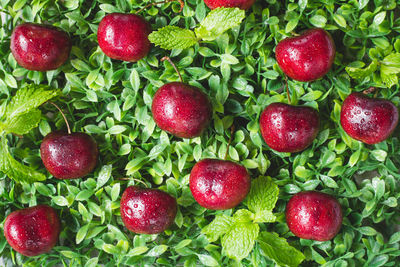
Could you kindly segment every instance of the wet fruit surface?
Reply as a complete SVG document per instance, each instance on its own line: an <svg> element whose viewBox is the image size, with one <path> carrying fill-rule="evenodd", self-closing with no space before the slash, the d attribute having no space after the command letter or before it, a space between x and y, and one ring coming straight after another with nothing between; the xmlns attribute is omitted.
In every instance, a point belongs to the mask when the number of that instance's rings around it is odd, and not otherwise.
<svg viewBox="0 0 400 267"><path fill-rule="evenodd" d="M318 79L325 75L330 69L333 63L335 56L335 45L333 40L329 33L322 29L309 29L299 36L285 39L280 42L275 49L276 59L283 72L291 78L295 80L304 82L311 81Z"/></svg>
<svg viewBox="0 0 400 267"><path fill-rule="evenodd" d="M247 195L250 189L250 178L246 168L236 163L230 161L214 159L206 159L198 162L193 168L190 175L190 188L194 198L199 204L205 208L219 210L232 208L238 205Z"/></svg>
<svg viewBox="0 0 400 267"><path fill-rule="evenodd" d="M197 88L184 83L177 82L173 82L164 85L155 93L152 105L152 111L153 117L158 127L178 137L185 138L191 138L200 136L205 129L209 125L212 115L212 107L207 95L202 92Z"/></svg>
<svg viewBox="0 0 400 267"><path fill-rule="evenodd" d="M312 144L318 133L319 129L319 116L317 111L309 107L297 106L293 106L281 103L273 103L266 107L260 118L260 127L263 138L269 147L280 152L298 152L303 150Z"/></svg>
<svg viewBox="0 0 400 267"><path fill-rule="evenodd" d="M391 102L387 100L370 98L360 93L351 93L345 100L342 106L341 115L341 125L348 135L355 139L368 144L375 144L383 141L391 135L397 126L399 117L398 114L398 108Z"/></svg>
<svg viewBox="0 0 400 267"><path fill-rule="evenodd" d="M133 14L112 13L105 16L101 21L98 28L97 37L99 45L103 52L110 58L120 60L134 62L144 58L150 50L151 45L148 36L151 32L151 26L145 19L137 15Z"/></svg>
<svg viewBox="0 0 400 267"><path fill-rule="evenodd" d="M331 240L340 230L342 223L342 213L340 204L334 197L324 193L313 191L307 191L305 192L301 192L293 196L288 203L286 209L286 220L289 228L292 233L297 236L304 239L310 239L320 241L324 241Z"/></svg>
<svg viewBox="0 0 400 267"><path fill-rule="evenodd" d="M57 243L60 231L60 222L55 210L47 205L40 205L37 206L15 211L10 214L6 219L4 225L4 233L8 243L18 252L26 256L34 256L45 253L51 250Z"/></svg>
<svg viewBox="0 0 400 267"><path fill-rule="evenodd" d="M147 234L155 234L163 232L173 224L177 211L177 202L172 196L158 189L144 189L134 186L129 186L124 192L121 199L120 206L121 216L124 223L128 230L136 233Z"/></svg>
<svg viewBox="0 0 400 267"><path fill-rule="evenodd" d="M90 173L96 167L98 156L98 149L96 144L92 137L84 133L74 133L70 134L58 131L49 134L44 138L40 148L41 158L47 170L55 177L61 179L69 179L80 178Z"/></svg>
<svg viewBox="0 0 400 267"><path fill-rule="evenodd" d="M13 55L18 64L25 68L30 70L43 71L53 70L63 65L68 58L72 45L69 36L63 31L49 25L45 25L29 23L25 23L15 27L11 36L11 43L10 48Z"/></svg>

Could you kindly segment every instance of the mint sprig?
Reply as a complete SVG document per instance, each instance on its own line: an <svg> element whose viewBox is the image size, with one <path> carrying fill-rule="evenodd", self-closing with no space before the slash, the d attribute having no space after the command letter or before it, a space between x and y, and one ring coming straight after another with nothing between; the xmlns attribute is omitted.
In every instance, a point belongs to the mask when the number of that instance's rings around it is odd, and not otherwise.
<svg viewBox="0 0 400 267"><path fill-rule="evenodd" d="M52 89L48 86L42 85L31 84L18 90L16 94L11 101L6 107L3 117L4 121L0 125L0 134L3 130L7 133L13 133L22 135L27 133L38 125L40 121L40 111L38 107L47 101L59 95L61 90Z"/></svg>
<svg viewBox="0 0 400 267"><path fill-rule="evenodd" d="M274 261L277 265L282 266L297 267L306 257L299 251L287 243L286 239L279 237L277 233L262 232L259 236L257 240L264 255L268 257Z"/></svg>
<svg viewBox="0 0 400 267"><path fill-rule="evenodd" d="M244 203L249 208L237 210L231 217L226 215L217 215L211 223L202 229L202 233L205 234L210 242L214 242L220 239L225 255L237 261L240 261L248 256L253 249L256 242L259 242L263 249L265 255L278 264L285 266L298 266L305 258L302 253L288 244L284 238L279 237L276 233L261 232L258 223L275 222L276 218L272 211L276 204L279 193L279 188L270 177L260 176L252 181L251 189ZM276 246L271 249L270 246Z"/></svg>
<svg viewBox="0 0 400 267"><path fill-rule="evenodd" d="M18 182L23 182L32 183L38 181L42 181L46 179L45 175L27 166L22 164L14 159L10 153L8 147L7 140L5 136L1 136L0 145L0 171L7 175L10 178Z"/></svg>
<svg viewBox="0 0 400 267"><path fill-rule="evenodd" d="M245 11L238 8L218 8L211 11L200 24L200 26L193 31L188 29L184 29L176 26L167 26L159 29L151 33L149 37L150 42L164 49L172 50L173 49L184 49L195 45L197 42L202 40L209 41L215 40L219 36L228 30L239 25L245 17Z"/></svg>
<svg viewBox="0 0 400 267"><path fill-rule="evenodd" d="M18 90L16 94L11 101L6 107L0 123L0 171L7 175L10 178L18 182L25 182L32 183L38 181L42 181L46 179L45 175L15 160L10 153L8 147L8 143L5 134L10 133L21 135L28 133L29 131L38 126L41 119L41 111L37 108L45 102L59 95L61 90L51 88L45 85L38 85L32 84Z"/></svg>

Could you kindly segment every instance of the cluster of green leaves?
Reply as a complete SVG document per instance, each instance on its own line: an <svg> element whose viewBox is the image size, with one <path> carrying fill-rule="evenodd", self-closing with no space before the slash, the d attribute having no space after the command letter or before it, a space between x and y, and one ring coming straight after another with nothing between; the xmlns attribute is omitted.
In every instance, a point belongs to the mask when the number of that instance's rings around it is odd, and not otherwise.
<svg viewBox="0 0 400 267"><path fill-rule="evenodd" d="M0 118L4 118L0 123L0 171L7 175L8 177L18 181L30 182L46 180L45 175L15 160L9 152L7 141L5 134L10 133L20 135L24 135L34 128L36 128L40 122L42 114L38 107L45 102L59 95L60 91L58 90L53 90L46 86L30 84L18 91L9 104L5 106L4 114L0 114Z"/></svg>
<svg viewBox="0 0 400 267"><path fill-rule="evenodd" d="M227 256L240 262L242 259L246 258L253 249L256 240L257 240L264 255L280 266L298 266L305 258L301 252L289 245L284 238L280 238L277 234L265 231L260 233L260 228L258 223L271 223L276 221L276 218L272 211L278 199L279 191L277 186L270 177L264 177L262 176L253 180L251 184L251 190L244 203L249 209L238 209L231 217L224 214L219 215L208 225L201 230L207 236L209 241L213 242L221 238L221 244L224 251Z"/></svg>
<svg viewBox="0 0 400 267"><path fill-rule="evenodd" d="M14 252L0 233L0 253L5 260L3 265L52 266L60 264L67 266L143 266L150 265L173 266L228 266L237 263L226 256L230 248L222 245L230 235L231 229L211 243L205 230L217 217L240 218L238 211L242 209L246 225L258 225L259 232L252 251L239 263L243 266L269 266L289 264L274 254L274 247L287 248L285 241L305 255L302 266L398 266L400 253L398 226L400 188L399 183L400 151L399 130L388 140L376 145L368 146L349 138L339 125L340 110L343 99L353 91L360 91L372 86L380 87L379 96L400 104L400 84L385 83L382 74L386 72L393 80L397 70L396 61L400 28L398 13L399 0L303 0L297 1L257 0L241 24L223 33L214 40L205 40L188 48L169 51L154 46L146 58L136 63L114 61L105 56L98 47L96 36L98 23L109 12L134 12L151 1L127 0L103 0L93 1L75 0L53 1L0 0L0 12L4 13L0 25L0 114L4 114L6 107L19 90L29 84L46 84L53 88L62 88L62 96L57 103L64 109L74 131L84 131L92 135L100 146L100 163L94 172L84 179L64 181L51 178L42 165L38 149L44 136L53 130L66 127L61 116L51 105L42 105L40 125L21 138L8 134L6 138L9 152L15 160L46 175L49 179L31 184L17 183L2 172L0 176L0 232L6 215L17 209L38 204L49 204L59 212L63 225L59 243L50 253L33 258L24 257ZM273 102L285 102L284 77L275 60L273 51L277 43L294 31L298 32L313 27L323 27L331 33L337 46L337 54L333 68L323 79L310 83L288 81L292 102L317 108L321 115L321 131L312 146L301 153L292 154L272 152L263 142L259 132L258 119L264 107ZM228 157L246 166L253 178L268 175L279 188L279 196L274 209L275 223L263 223L255 220L257 212L246 201L234 210L214 211L204 209L195 202L188 186L190 170L198 160L208 157L223 158L230 138L230 127L234 124L237 130L233 135ZM203 136L190 140L175 138L157 129L151 115L151 101L156 90L165 83L179 80L171 65L159 61L166 54L180 67L184 80L210 95L214 109L213 122ZM22 21L51 23L71 34L73 45L70 61L57 70L44 73L25 70L18 66L9 49L9 37L14 26ZM291 195L304 190L318 190L337 196L343 208L344 220L342 230L332 241L320 242L295 238L289 230L284 219L285 206ZM179 209L174 225L161 235L135 235L127 231L120 218L119 209L120 195L127 186L135 183L142 180L152 187L159 187L177 198ZM155 30L168 26L195 31L210 12L202 0L187 0L183 12L179 14L180 4L173 2L146 10L142 14ZM363 70L375 60L378 65L372 76L353 77L350 67ZM135 179L119 179L128 175Z"/></svg>

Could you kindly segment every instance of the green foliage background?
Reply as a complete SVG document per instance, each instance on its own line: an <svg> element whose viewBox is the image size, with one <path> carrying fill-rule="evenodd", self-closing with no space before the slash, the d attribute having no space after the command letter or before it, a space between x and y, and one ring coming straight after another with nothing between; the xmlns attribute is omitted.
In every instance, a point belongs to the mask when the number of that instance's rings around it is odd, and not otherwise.
<svg viewBox="0 0 400 267"><path fill-rule="evenodd" d="M26 83L47 84L63 90L63 97L57 101L65 110L74 130L88 132L98 141L101 157L95 172L85 179L62 181L51 178L42 165L38 149L44 136L53 130L65 128L61 115L49 104L42 105L43 117L38 128L21 138L9 135L9 143L14 157L46 174L49 179L29 185L16 183L0 174L0 254L19 265L32 266L85 266L162 265L167 266L230 265L234 263L222 254L220 243L210 243L200 231L218 214L231 215L233 211L208 211L196 204L188 187L189 172L197 160L207 157L223 158L230 135L230 128L233 123L236 129L228 157L245 165L254 177L269 174L280 187L280 197L274 211L278 216L278 223L259 225L262 230L276 232L305 254L304 266L400 266L399 229L400 130L396 131L393 138L376 145L368 146L350 139L339 126L340 107L344 98L353 91L360 91L371 86L381 87L378 96L392 100L398 107L400 103L398 76L400 69L400 13L398 0L362 0L356 1L312 0L289 1L257 0L241 25L210 42L204 42L189 49L168 51L153 47L148 57L136 64L116 61L107 58L98 47L96 37L97 25L107 12L133 12L149 2L136 0L98 1L69 0L61 1L0 0L0 10L7 14L0 27L0 114L15 91ZM259 133L258 118L264 107L273 102L288 102L283 91L284 77L274 60L274 47L283 38L312 27L323 27L331 33L337 46L337 56L332 70L321 80L310 83L288 81L293 103L316 107L321 115L321 132L312 146L304 152L290 155L271 151L263 142ZM186 81L201 88L211 97L215 112L212 125L202 137L191 140L175 138L159 130L152 119L150 109L153 93L165 83L179 80L173 68L159 59L168 54L178 65ZM58 70L45 73L29 71L19 67L9 51L9 38L14 25L25 21L49 23L62 28L71 35L73 42L71 60ZM124 189L136 181L121 179L128 176L144 181L151 187L162 187L178 199L179 209L175 226L159 236L134 235L124 228L119 215L119 199ZM342 230L332 241L318 242L296 238L288 230L283 213L288 199L297 192L314 189L335 195L342 205L345 217ZM59 244L51 253L32 258L24 257L12 251L2 233L4 219L11 211L41 203L54 206L62 217L62 231ZM173 3L151 8L142 13L155 29L168 25L194 29L209 11L201 0L187 0L183 12L178 15L179 3ZM273 266L256 245L252 253L241 263L245 266Z"/></svg>

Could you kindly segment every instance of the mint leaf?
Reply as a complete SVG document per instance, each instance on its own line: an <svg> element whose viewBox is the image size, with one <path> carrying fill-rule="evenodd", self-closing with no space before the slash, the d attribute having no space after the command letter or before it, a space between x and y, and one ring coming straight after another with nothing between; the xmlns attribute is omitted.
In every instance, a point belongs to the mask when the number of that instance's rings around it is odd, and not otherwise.
<svg viewBox="0 0 400 267"><path fill-rule="evenodd" d="M17 117L16 118L13 123L14 124L8 125L6 131L9 133L13 133L21 135L23 135L27 133L32 129L37 127L41 119L41 112L39 109L35 109L30 112Z"/></svg>
<svg viewBox="0 0 400 267"><path fill-rule="evenodd" d="M203 21L201 22L200 27L196 28L195 31L197 37L204 40L209 41L215 40L215 39L226 31L234 27L239 25L245 17L245 11L238 8L218 8L211 11Z"/></svg>
<svg viewBox="0 0 400 267"><path fill-rule="evenodd" d="M255 215L254 222L257 223L271 223L276 221L276 216L271 212L273 211L265 210L263 211L257 212Z"/></svg>
<svg viewBox="0 0 400 267"><path fill-rule="evenodd" d="M245 201L245 203L252 212L256 213L263 213L266 211L272 211L275 206L276 202L278 199L279 191L278 186L274 183L270 177L260 176L252 181L251 185L251 189Z"/></svg>
<svg viewBox="0 0 400 267"><path fill-rule="evenodd" d="M156 31L152 32L149 36L149 40L154 44L161 47L161 48L170 50L173 49L184 49L192 46L196 44L197 40L195 35L193 31L187 29L183 29L175 26L168 26L161 28Z"/></svg>
<svg viewBox="0 0 400 267"><path fill-rule="evenodd" d="M61 93L58 89L52 89L48 86L44 85L38 85L32 84L18 90L16 94L6 108L4 116L5 120L2 124L2 128L0 130L5 130L9 133L25 134L31 129L37 126L40 119L38 115L39 114L37 108L38 107L45 102L55 97ZM31 113L34 114L27 115Z"/></svg>
<svg viewBox="0 0 400 267"><path fill-rule="evenodd" d="M382 62L381 61L382 67L380 68L384 68L386 73L394 74L395 73L400 73L400 53L392 53L385 57Z"/></svg>
<svg viewBox="0 0 400 267"><path fill-rule="evenodd" d="M398 84L398 78L397 74L391 73L387 73L384 66L382 66L381 69L381 78L383 83L389 88L390 88L395 85Z"/></svg>
<svg viewBox="0 0 400 267"><path fill-rule="evenodd" d="M45 175L27 166L22 164L15 160L9 152L8 149L7 139L2 135L0 145L0 171L7 175L10 178L18 182L23 182L32 183L38 181L42 181L46 179Z"/></svg>
<svg viewBox="0 0 400 267"><path fill-rule="evenodd" d="M239 209L241 210L236 211L234 215L233 216L234 221L237 222L252 222L254 218L254 214L248 210L244 209Z"/></svg>
<svg viewBox="0 0 400 267"><path fill-rule="evenodd" d="M225 234L229 231L231 227L234 223L234 219L225 215L217 215L213 221L208 225L202 229L202 233L205 234L210 242L213 242L219 239L219 237Z"/></svg>
<svg viewBox="0 0 400 267"><path fill-rule="evenodd" d="M242 260L242 259L247 257L252 250L254 246L255 241L259 233L259 228L258 224L256 224L249 222L238 222L233 225L230 230L222 239L222 246L224 251L227 256L238 261Z"/></svg>
<svg viewBox="0 0 400 267"><path fill-rule="evenodd" d="M349 74L349 76L355 79L363 79L373 74L377 69L378 65L378 61L376 60L374 60L369 66L363 69L359 68L351 67L347 67L345 68L347 73Z"/></svg>
<svg viewBox="0 0 400 267"><path fill-rule="evenodd" d="M264 254L276 263L277 265L282 266L297 267L306 257L299 251L295 248L291 246L287 243L286 239L279 237L277 233L262 232L259 236L257 240Z"/></svg>

